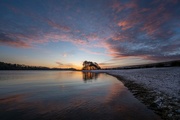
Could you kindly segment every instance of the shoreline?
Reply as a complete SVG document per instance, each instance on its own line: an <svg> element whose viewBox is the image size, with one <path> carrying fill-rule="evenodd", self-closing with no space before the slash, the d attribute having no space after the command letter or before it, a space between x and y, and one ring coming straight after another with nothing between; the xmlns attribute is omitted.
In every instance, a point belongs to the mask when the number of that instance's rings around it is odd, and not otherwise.
<svg viewBox="0 0 180 120"><path fill-rule="evenodd" d="M133 95L150 109L152 110L162 118L162 119L167 120L179 120L180 118L180 103L179 88L177 88L180 81L180 73L178 73L179 70L180 72L180 67L175 67L177 68L160 68L162 69L157 68L153 68L126 70L93 70L90 72L101 73L105 73L110 75L113 76L119 80L131 91ZM174 85L173 83L171 91L166 90L159 88L155 88L164 84L160 83L162 82L157 82L159 80L163 80L166 84L161 88L169 86L168 84L171 84L170 81L167 76L163 76L162 74L166 74L166 72L167 72L173 76L174 76L174 74L177 74L174 79L177 79L177 86L176 84ZM145 79L147 76L148 78L150 73L150 76L152 72L154 75L149 79ZM146 84L148 80L151 80L150 84L148 84L149 86ZM129 77L128 77L126 73L133 76L133 78ZM156 82L157 85L153 86L153 82ZM173 94L169 94L171 93L175 91L173 90L178 90ZM178 72L173 74L173 72L176 71ZM158 77L156 78L152 77L154 76ZM175 82L172 79L171 82ZM160 72L155 72L158 70ZM141 80L136 80L139 78ZM171 76L168 77L171 78ZM152 80L155 79L154 81Z"/></svg>

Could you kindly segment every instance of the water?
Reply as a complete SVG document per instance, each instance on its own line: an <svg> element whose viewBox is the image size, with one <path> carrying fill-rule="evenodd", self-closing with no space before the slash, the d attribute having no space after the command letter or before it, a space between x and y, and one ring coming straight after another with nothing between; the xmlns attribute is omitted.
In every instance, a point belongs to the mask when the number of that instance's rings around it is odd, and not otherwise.
<svg viewBox="0 0 180 120"><path fill-rule="evenodd" d="M161 119L144 105L137 100L120 81L113 77L105 74L85 73L80 72L62 71L0 71L0 120L41 120L39 119L48 120L76 120L74 119L81 120L140 120L144 119L149 120L158 120Z"/></svg>

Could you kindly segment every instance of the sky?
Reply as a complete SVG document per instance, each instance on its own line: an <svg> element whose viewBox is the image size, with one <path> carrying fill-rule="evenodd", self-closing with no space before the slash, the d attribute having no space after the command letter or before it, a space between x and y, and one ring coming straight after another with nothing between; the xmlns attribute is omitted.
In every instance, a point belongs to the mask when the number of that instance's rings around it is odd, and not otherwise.
<svg viewBox="0 0 180 120"><path fill-rule="evenodd" d="M80 69L82 67L82 63L86 60L96 62L102 67L116 67L150 63L165 61L180 60L180 0L0 0L0 61L4 62L22 64L39 66L56 67L64 68L67 67L72 67Z"/></svg>

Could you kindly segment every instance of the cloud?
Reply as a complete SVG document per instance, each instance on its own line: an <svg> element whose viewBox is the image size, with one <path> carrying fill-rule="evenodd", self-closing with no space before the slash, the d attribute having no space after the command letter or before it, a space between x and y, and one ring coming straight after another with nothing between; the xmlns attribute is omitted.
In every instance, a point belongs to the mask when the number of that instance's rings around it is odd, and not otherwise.
<svg viewBox="0 0 180 120"><path fill-rule="evenodd" d="M80 5L74 5L74 2L62 2L62 4L57 4L53 2L44 3L42 8L41 4L36 4L35 7L30 6L28 10L23 8L23 2L21 7L11 5L7 6L9 10L3 6L0 7L5 13L0 21L0 43L3 45L7 45L15 47L21 47L26 48L33 47L37 44L51 43L64 42L68 42L78 46L79 49L92 54L101 55L106 55L115 58L123 59L135 56L145 59L159 60L170 59L176 59L180 58L179 47L180 49L180 28L179 15L180 11L179 6L180 2L176 0L168 0L164 1L156 0L149 1L145 0L135 0L131 1L117 0L109 0L99 2L89 1L92 5L92 6L84 8ZM106 53L99 52L99 48L105 49ZM68 53L64 53L64 57L68 56ZM65 8L69 5L68 9ZM31 7L35 9L30 9Z"/></svg>
<svg viewBox="0 0 180 120"><path fill-rule="evenodd" d="M58 64L60 66L64 65L60 62L56 62L56 64Z"/></svg>
<svg viewBox="0 0 180 120"><path fill-rule="evenodd" d="M64 34L59 34L55 33L51 32L53 33L49 33L45 35L44 35L42 39L47 40L49 42L60 42L61 41L66 42L70 42L74 44L75 45L84 45L88 43L86 40L82 39L76 38L76 36L72 36L74 35L68 33L66 34L62 33Z"/></svg>
<svg viewBox="0 0 180 120"><path fill-rule="evenodd" d="M67 54L65 53L64 52L63 57L67 57Z"/></svg>
<svg viewBox="0 0 180 120"><path fill-rule="evenodd" d="M13 39L6 34L4 33L0 33L0 43L4 45L7 45L15 47L29 48L31 47L31 45L26 43L26 42L23 41L19 39Z"/></svg>
<svg viewBox="0 0 180 120"><path fill-rule="evenodd" d="M57 62L55 63L59 66L57 67L64 68L77 68L77 66L71 63L67 63Z"/></svg>
<svg viewBox="0 0 180 120"><path fill-rule="evenodd" d="M64 57L69 57L74 55L75 53L75 51L65 51L67 52L63 52L62 55Z"/></svg>
<svg viewBox="0 0 180 120"><path fill-rule="evenodd" d="M105 46L108 50L112 57L119 58L127 58L133 56L137 56L141 58L155 60L165 60L176 59L180 58L180 52L178 52L180 47L179 32L177 24L180 23L176 20L180 17L178 17L178 10L179 12L178 6L178 2L167 1L163 2L159 1L153 1L148 4L144 1L135 1L129 3L117 2L117 0L112 8L118 13L114 15L116 25L120 28L116 30L120 32L114 32L114 35L104 43Z"/></svg>
<svg viewBox="0 0 180 120"><path fill-rule="evenodd" d="M46 22L51 26L55 28L59 28L57 29L65 31L67 32L70 32L71 28L70 30L70 27L64 25L58 24L53 21L49 19L45 19Z"/></svg>
<svg viewBox="0 0 180 120"><path fill-rule="evenodd" d="M121 12L126 9L132 9L137 7L137 3L136 5L133 1L131 2L127 2L116 0L114 0L111 4L111 8L117 13Z"/></svg>
<svg viewBox="0 0 180 120"><path fill-rule="evenodd" d="M7 19L6 21L2 21L2 20L7 17L3 17L3 18L0 22L3 23L1 27L2 32L9 33L5 36L8 37L11 42L5 41L7 42L0 41L3 45L12 46L23 48L29 47L29 46L33 47L37 44L41 44L53 42L61 42L61 41L65 42L69 42L79 46L82 45L87 45L92 46L88 44L92 41L95 41L99 39L97 34L80 32L80 30L76 29L73 24L70 27L66 25L71 24L71 23L66 22L69 15L63 14L63 11L65 12L66 10L60 10L67 5L66 5L61 8L57 8L56 4L50 2L47 6L47 3L43 4L48 7L42 12L41 10L36 11L33 9L24 9L23 6L19 7L18 7L14 4L3 3L3 7L7 7L8 8L4 8L6 13L12 16L12 20ZM62 13L63 16L58 16L53 14L55 13L49 14L49 8L52 8L52 11L61 12L58 14ZM41 7L43 6L38 6ZM8 11L6 10L9 9Z"/></svg>
<svg viewBox="0 0 180 120"><path fill-rule="evenodd" d="M122 27L122 30L125 30L130 28L134 26L130 25L127 21L119 21L118 24L119 27Z"/></svg>

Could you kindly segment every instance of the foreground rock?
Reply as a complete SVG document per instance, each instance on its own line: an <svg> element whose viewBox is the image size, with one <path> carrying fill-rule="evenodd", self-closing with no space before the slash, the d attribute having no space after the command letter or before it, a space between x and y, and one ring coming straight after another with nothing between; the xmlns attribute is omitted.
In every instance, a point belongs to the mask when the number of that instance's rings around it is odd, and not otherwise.
<svg viewBox="0 0 180 120"><path fill-rule="evenodd" d="M168 120L180 120L180 67L171 67L167 68L155 68L141 69L121 70L97 70L92 72L103 72L107 73L116 77L123 82L126 87L141 101L145 104L151 109L153 110L163 118L163 119Z"/></svg>

